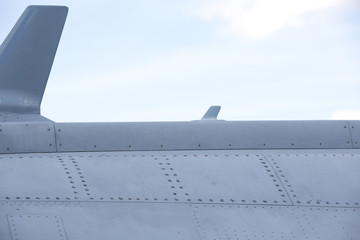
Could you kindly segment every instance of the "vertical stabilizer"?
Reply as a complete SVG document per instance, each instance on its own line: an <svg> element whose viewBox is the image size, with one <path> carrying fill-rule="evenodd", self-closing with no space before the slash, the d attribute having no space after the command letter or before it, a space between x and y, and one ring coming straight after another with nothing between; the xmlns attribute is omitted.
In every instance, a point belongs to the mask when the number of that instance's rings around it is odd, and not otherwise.
<svg viewBox="0 0 360 240"><path fill-rule="evenodd" d="M28 6L11 31L8 36L0 47L0 112L5 113L40 113L40 106L57 48L68 11L68 8L63 6Z"/></svg>

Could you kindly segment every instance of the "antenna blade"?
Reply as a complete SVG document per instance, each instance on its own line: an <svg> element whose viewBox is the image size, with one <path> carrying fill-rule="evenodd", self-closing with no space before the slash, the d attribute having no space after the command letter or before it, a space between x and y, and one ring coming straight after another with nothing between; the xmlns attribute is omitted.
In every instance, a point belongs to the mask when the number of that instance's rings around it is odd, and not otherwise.
<svg viewBox="0 0 360 240"><path fill-rule="evenodd" d="M221 107L222 106L211 106L207 111L204 116L203 116L201 120L217 120L217 117L220 111Z"/></svg>

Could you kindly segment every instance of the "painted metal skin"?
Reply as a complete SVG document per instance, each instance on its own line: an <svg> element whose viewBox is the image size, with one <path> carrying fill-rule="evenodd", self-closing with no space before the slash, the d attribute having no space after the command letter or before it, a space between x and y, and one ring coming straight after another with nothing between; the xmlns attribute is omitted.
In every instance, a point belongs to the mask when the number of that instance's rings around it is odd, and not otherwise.
<svg viewBox="0 0 360 240"><path fill-rule="evenodd" d="M67 8L58 6L29 6L0 48L0 240L85 239L304 239L360 239L360 121L285 121L237 122L216 120L220 107L211 107L202 120L186 122L130 123L57 123L40 116L40 104L67 13Z"/></svg>

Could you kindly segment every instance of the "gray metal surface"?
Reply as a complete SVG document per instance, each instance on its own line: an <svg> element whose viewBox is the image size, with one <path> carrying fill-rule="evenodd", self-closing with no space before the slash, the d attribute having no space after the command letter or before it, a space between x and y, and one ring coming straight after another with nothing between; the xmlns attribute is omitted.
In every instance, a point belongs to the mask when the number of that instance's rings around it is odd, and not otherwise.
<svg viewBox="0 0 360 240"><path fill-rule="evenodd" d="M63 236L55 235L55 230L70 239L262 239L360 239L360 206L356 204L360 201L358 174L360 170L360 150L330 150L321 150L240 150L154 151L102 152L7 154L0 154L0 239L11 239L10 234L16 232L28 237L18 239L37 239L38 234L56 239ZM308 203L296 203L298 199L313 200ZM9 226L8 221L13 216L15 226ZM283 198L288 200L288 193L293 201L282 202ZM62 225L57 223L56 219L62 219ZM346 179L352 179L352 184L347 183ZM320 204L312 199L321 199ZM285 186L285 198L281 196L284 191ZM338 200L340 204L333 203Z"/></svg>
<svg viewBox="0 0 360 240"><path fill-rule="evenodd" d="M117 153L86 153L62 154L58 156L68 165L77 165L78 171L70 171L70 175L76 180L76 176L82 177L81 181L86 181L86 186L79 189L77 195L81 201L84 193L88 196L85 200L137 201L188 202L251 203L291 204L291 203L280 183L276 178L275 173L261 156L219 152L215 154L211 152L203 154L188 152L179 153L155 152L149 152Z"/></svg>
<svg viewBox="0 0 360 240"><path fill-rule="evenodd" d="M0 153L33 152L42 152L93 151L145 150L178 150L213 149L294 149L309 148L313 149L344 148L357 148L359 134L357 130L360 126L359 121L351 121L351 130L346 127L347 121L304 121L264 122L241 122L211 121L139 123L54 123L40 116L36 117L31 114L6 114L5 121L0 123ZM278 129L286 129L284 132ZM54 134L54 124L56 133Z"/></svg>
<svg viewBox="0 0 360 240"><path fill-rule="evenodd" d="M322 239L327 240L350 239L360 239L360 209L350 209L322 208L278 206L216 205L191 205L192 213L198 228L201 235L201 239L231 239L235 240L246 239L268 240L273 239L277 240L282 239Z"/></svg>
<svg viewBox="0 0 360 240"><path fill-rule="evenodd" d="M337 154L271 154L266 156L295 204L300 205L338 206L353 206L358 207L360 204L360 177L359 172L354 170L360 170L360 154L342 154L341 152Z"/></svg>
<svg viewBox="0 0 360 240"><path fill-rule="evenodd" d="M28 114L10 113L5 113L1 116L3 116L3 119L0 118L0 122L50 122L52 121L38 114Z"/></svg>
<svg viewBox="0 0 360 240"><path fill-rule="evenodd" d="M18 240L39 240L31 236L38 236L39 233L45 233L47 237L54 233L52 229L63 227L65 233L68 239L82 239L93 240L104 239L109 240L114 239L137 239L141 240L150 239L181 239L198 240L199 236L188 207L184 204L178 204L136 203L113 203L88 202L74 203L52 202L32 202L28 203L22 202L16 202L11 205L7 203L0 203L2 213L4 212L8 213L8 217L21 215L30 217L35 220L39 215L42 220L46 220L46 216L50 217L51 221L46 222L44 226L37 231L35 230L26 237ZM1 217L0 226L0 232L3 240L10 240L11 238L8 233L10 227ZM16 226L19 230L25 232L28 224L33 226L40 221L31 224L27 218L27 222L19 222ZM62 224L58 224L54 225L55 216L59 219L61 214ZM64 231L58 231L59 236ZM56 238L44 238L47 239L58 239Z"/></svg>
<svg viewBox="0 0 360 240"><path fill-rule="evenodd" d="M239 151L212 151L201 153L196 152L188 152L168 154L165 153L157 160L165 165L164 172L169 174L169 178L175 187L174 192L181 199L194 202L207 202L253 204L292 204L276 175L262 155L256 154L243 154ZM176 173L176 177L172 176Z"/></svg>
<svg viewBox="0 0 360 240"><path fill-rule="evenodd" d="M56 152L56 143L53 122L6 122L4 123L0 123L0 153L9 153L32 152Z"/></svg>
<svg viewBox="0 0 360 240"><path fill-rule="evenodd" d="M241 121L237 122L227 121L193 121L191 122L174 122L124 123L55 123L57 142L57 150L61 152L72 151L150 150L171 150L202 149L275 149L280 148L287 149L310 148L352 148L350 133L346 121L265 121L253 122Z"/></svg>
<svg viewBox="0 0 360 240"><path fill-rule="evenodd" d="M351 131L352 140L353 148L360 148L360 121L356 121L352 120L353 121L348 121L349 124L349 128Z"/></svg>
<svg viewBox="0 0 360 240"><path fill-rule="evenodd" d="M226 150L228 151L170 151L114 152L93 153L79 152L80 153L4 154L0 155L0 200L45 201L109 201L132 202L166 202L238 204L285 205L310 206L359 207L360 199L359 183L360 159L360 153L354 150L351 154L338 150L330 154L326 154L326 150L319 150L315 153L304 150L288 150L287 154L269 150L260 152L256 151Z"/></svg>
<svg viewBox="0 0 360 240"><path fill-rule="evenodd" d="M140 153L138 152L134 154L124 153L106 153L102 154L96 153L80 153L74 154L69 157L63 156L71 161L75 161L80 170L76 171L77 175L81 171L82 180L86 180L86 186L82 186L82 190L86 195L86 200L97 200L150 201L170 201L174 199L172 192L166 177L161 169L162 166L155 160L154 154L159 153Z"/></svg>
<svg viewBox="0 0 360 240"><path fill-rule="evenodd" d="M59 235L65 232L67 239L235 239L326 239L359 239L360 229L360 209L338 208L304 207L278 206L202 204L189 204L123 203L101 203L97 202L67 203L57 202L31 203L17 202L12 204L0 203L2 211L9 212L8 218L15 216L19 219L19 212L24 217L30 216L30 218L17 221L16 227L23 232L30 226L37 227L37 223L44 222L45 228L40 228L39 233L54 234L53 229L58 227ZM6 221L0 221L0 232L9 232L10 227L7 225ZM4 240L12 239L8 233L2 235ZM61 214L62 224L57 224L56 220L60 218ZM30 219L36 219L38 215L40 219L30 223ZM20 240L31 238L27 237L18 239Z"/></svg>
<svg viewBox="0 0 360 240"><path fill-rule="evenodd" d="M53 155L41 154L27 154L25 155L0 155L0 161L1 165L0 172L0 200L41 200L45 201L52 200L67 200L74 199L78 195L74 193L77 185L71 184L70 181L75 181L70 174L67 173L71 171L67 165L64 166L64 163Z"/></svg>
<svg viewBox="0 0 360 240"><path fill-rule="evenodd" d="M40 105L45 88L55 55L64 24L68 10L67 7L53 6L29 6L24 12L8 36L0 47L0 112L31 113L40 113Z"/></svg>
<svg viewBox="0 0 360 240"><path fill-rule="evenodd" d="M122 123L55 123L41 116L36 117L32 114L4 114L4 122L0 122L0 153L35 152L104 151L153 150L175 150L228 149L333 149L341 148L345 149L358 148L360 121L351 121L351 126L345 121L304 121L256 122L203 121L181 122Z"/></svg>
<svg viewBox="0 0 360 240"><path fill-rule="evenodd" d="M43 240L50 240L48 239L57 240L65 240L67 239L65 231L62 224L61 216L51 215L7 215L7 218L11 233L12 238L20 240L23 239L29 239L30 235L32 239Z"/></svg>

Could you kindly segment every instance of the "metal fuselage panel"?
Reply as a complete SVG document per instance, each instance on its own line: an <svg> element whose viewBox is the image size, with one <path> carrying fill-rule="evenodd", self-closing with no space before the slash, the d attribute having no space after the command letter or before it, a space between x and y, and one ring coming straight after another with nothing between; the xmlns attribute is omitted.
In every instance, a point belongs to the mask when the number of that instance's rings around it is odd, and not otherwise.
<svg viewBox="0 0 360 240"><path fill-rule="evenodd" d="M0 48L0 239L4 240L157 239L288 239L359 239L360 233L360 143L360 121L216 121L220 106L212 106L200 121L182 122L119 123L56 123L40 116L40 105L67 14L69 8L62 6L28 6Z"/></svg>
<svg viewBox="0 0 360 240"><path fill-rule="evenodd" d="M223 150L246 149L349 149L360 148L360 121L228 121L208 120L185 122L150 122L128 123L56 123L43 118L35 118L31 115L11 115L7 114L5 118L17 121L5 122L0 122L0 153L60 152L108 151L185 150Z"/></svg>
<svg viewBox="0 0 360 240"><path fill-rule="evenodd" d="M230 239L357 239L360 235L360 177L358 173L360 169L360 150L352 149L330 149L298 150L220 150L90 152L38 153L22 154L0 154L0 189L1 213L4 217L0 222L0 235L5 239L32 239ZM29 231L37 234L29 235Z"/></svg>

